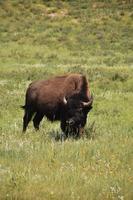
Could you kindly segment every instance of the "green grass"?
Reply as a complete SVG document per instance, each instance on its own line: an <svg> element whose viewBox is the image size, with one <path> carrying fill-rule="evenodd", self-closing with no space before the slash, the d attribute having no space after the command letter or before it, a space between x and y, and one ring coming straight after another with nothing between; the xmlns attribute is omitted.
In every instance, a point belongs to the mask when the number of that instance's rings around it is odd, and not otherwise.
<svg viewBox="0 0 133 200"><path fill-rule="evenodd" d="M77 72L77 67L67 67L63 66L55 68L47 68L47 73L45 67L39 66L25 66L22 68L19 66L15 66L9 69L1 68L0 79L1 88L0 90L1 98L0 102L1 106L0 115L0 128L1 132L0 137L0 167L1 181L0 193L1 199L82 199L133 199L132 189L133 181L133 162L132 158L133 150L132 146L133 144L133 120L132 116L133 110L132 104L133 98L132 80L133 72L132 68L124 67L108 67L89 68L85 66L80 68L87 76L90 80L90 85L95 97L93 110L90 114L87 122L85 138L78 140L74 140L70 139L62 143L60 140L55 140L60 132L59 123L52 124L44 119L39 132L35 132L31 123L26 134L22 135L22 123L23 111L18 107L24 103L24 97L26 88L31 80L50 76L59 73L68 72L71 70Z"/></svg>
<svg viewBox="0 0 133 200"><path fill-rule="evenodd" d="M133 56L132 47L132 2L124 1L67 1L29 1L13 0L11 1L0 1L0 109L0 199L22 199L26 200L33 199L52 199L56 200L60 199L103 200L133 200L133 104L133 75L132 60ZM39 132L35 132L31 122L29 126L26 134L22 134L22 125L23 111L19 106L24 104L25 92L29 83L34 80L43 79L59 74L71 73L72 72L79 72L86 75L90 83L91 90L94 95L94 104L93 109L88 116L88 120L85 130L85 137L79 140L69 139L62 143L59 137L60 131L59 122L51 123L44 118Z"/></svg>
<svg viewBox="0 0 133 200"><path fill-rule="evenodd" d="M100 66L132 65L133 61L132 52L132 46L133 44L132 39L133 25L132 2L120 1L92 1L88 0L76 1L23 1L15 0L10 1L6 0L7 1L1 1L0 8L0 35L1 39L0 43L1 47L0 58L0 63L4 64L25 63L33 64L36 63L45 63L54 65L61 64L86 64L90 66Z"/></svg>

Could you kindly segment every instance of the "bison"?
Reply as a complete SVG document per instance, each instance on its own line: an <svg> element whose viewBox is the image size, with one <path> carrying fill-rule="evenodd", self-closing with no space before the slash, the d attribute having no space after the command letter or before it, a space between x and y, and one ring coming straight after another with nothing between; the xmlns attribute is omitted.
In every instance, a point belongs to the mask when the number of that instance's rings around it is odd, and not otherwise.
<svg viewBox="0 0 133 200"><path fill-rule="evenodd" d="M23 132L25 132L27 128L28 124L33 116L33 124L36 130L40 129L39 128L39 124L45 115L51 122L58 120L61 122L61 128L66 137L73 135L74 137L78 137L82 135L84 126L85 126L88 112L92 109L93 98L91 94L90 95L89 85L85 76L81 74L70 74L63 76L58 76L51 78L47 80L41 80L33 82L30 84L26 92L25 106L22 106L25 112L23 119Z"/></svg>

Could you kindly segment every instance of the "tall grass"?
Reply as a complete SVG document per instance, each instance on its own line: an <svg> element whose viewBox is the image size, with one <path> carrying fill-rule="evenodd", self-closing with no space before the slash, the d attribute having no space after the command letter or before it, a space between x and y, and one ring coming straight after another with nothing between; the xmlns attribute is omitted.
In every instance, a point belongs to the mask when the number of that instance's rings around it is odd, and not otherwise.
<svg viewBox="0 0 133 200"><path fill-rule="evenodd" d="M1 182L0 193L1 199L66 199L132 199L133 169L132 152L133 139L132 134L133 130L132 105L133 96L132 91L132 80L133 70L127 67L123 68L121 67L107 68L105 67L89 68L85 66L81 68L90 80L90 86L95 98L94 103L93 110L89 115L84 139L76 140L69 139L62 143L59 137L60 133L59 123L51 123L44 119L39 132L35 132L31 123L26 134L22 134L22 123L23 111L18 107L24 103L24 98L26 87L32 80L45 77L45 78L58 73L66 73L71 69L64 67L47 68L40 66L24 66L23 68L18 65L6 70L6 68L1 68L0 79L1 88L0 91L1 95L0 126L1 131L0 138L0 163ZM72 70L77 72L77 67Z"/></svg>

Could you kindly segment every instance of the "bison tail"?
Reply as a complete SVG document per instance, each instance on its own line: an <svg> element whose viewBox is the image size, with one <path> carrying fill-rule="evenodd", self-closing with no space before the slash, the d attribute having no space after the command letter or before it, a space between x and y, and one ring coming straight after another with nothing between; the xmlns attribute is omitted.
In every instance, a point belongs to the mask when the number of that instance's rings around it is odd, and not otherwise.
<svg viewBox="0 0 133 200"><path fill-rule="evenodd" d="M25 105L23 106L19 106L23 109L26 110L30 108L30 106L29 105Z"/></svg>
<svg viewBox="0 0 133 200"><path fill-rule="evenodd" d="M19 106L23 109L27 109L26 108L25 104L24 106Z"/></svg>

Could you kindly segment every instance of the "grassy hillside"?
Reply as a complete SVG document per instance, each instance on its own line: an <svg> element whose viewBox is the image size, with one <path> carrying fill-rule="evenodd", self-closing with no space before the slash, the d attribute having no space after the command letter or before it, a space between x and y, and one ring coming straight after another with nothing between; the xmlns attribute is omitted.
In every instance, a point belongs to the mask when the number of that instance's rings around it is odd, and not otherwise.
<svg viewBox="0 0 133 200"><path fill-rule="evenodd" d="M1 48L0 57L0 63L7 65L28 63L30 64L37 63L50 64L55 65L79 64L81 65L86 64L90 66L95 66L103 65L107 66L122 65L132 65L133 61L132 51L133 43L132 37L133 27L133 15L132 10L133 4L129 1L93 1L89 0L67 1L46 1L36 0L32 1L10 0L12 1L4 0L0 2L0 38L1 36L0 44Z"/></svg>
<svg viewBox="0 0 133 200"><path fill-rule="evenodd" d="M13 0L9 1L5 0L1 0L0 3L0 200L20 199L24 200L35 199L40 200L45 199L56 200L60 199L103 200L133 200L133 104L133 69L132 32L133 24L132 1L91 1L87 0L73 1L68 0L60 1L44 1L38 0L29 1ZM69 139L62 143L59 138L60 132L59 123L51 123L44 119L39 132L35 132L31 122L26 134L22 135L22 123L23 111L19 106L24 104L25 91L28 85L32 80L47 78L59 74L69 73L67 72L80 72L86 75L89 81L91 90L94 94L94 106L88 117L84 139L76 140Z"/></svg>

